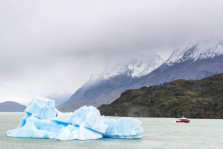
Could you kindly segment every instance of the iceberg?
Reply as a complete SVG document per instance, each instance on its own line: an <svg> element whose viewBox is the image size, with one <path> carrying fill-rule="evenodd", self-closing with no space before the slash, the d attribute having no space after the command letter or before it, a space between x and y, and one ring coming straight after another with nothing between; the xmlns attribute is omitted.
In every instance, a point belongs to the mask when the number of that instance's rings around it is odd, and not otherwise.
<svg viewBox="0 0 223 149"><path fill-rule="evenodd" d="M118 120L112 119L105 120L104 123L108 125L108 130L107 128L106 133L103 134L104 137L113 138L138 138L142 137L139 135L141 134L143 130L141 126L142 122L136 119L130 118L122 118Z"/></svg>
<svg viewBox="0 0 223 149"><path fill-rule="evenodd" d="M25 110L26 116L22 118L19 126L15 129L7 131L6 134L8 137L29 138L57 139L58 140L85 140L105 138L140 138L143 131L142 122L136 119L130 118L110 119L105 117L101 115L98 109L92 106L84 106L75 111L71 113L62 113L56 109L54 100L51 100L47 98L39 97L34 97Z"/></svg>
<svg viewBox="0 0 223 149"><path fill-rule="evenodd" d="M27 113L29 113L41 119L47 119L52 118L57 116L58 111L55 107L55 102L54 100L50 100L46 98L40 97L34 97L27 107L25 111Z"/></svg>

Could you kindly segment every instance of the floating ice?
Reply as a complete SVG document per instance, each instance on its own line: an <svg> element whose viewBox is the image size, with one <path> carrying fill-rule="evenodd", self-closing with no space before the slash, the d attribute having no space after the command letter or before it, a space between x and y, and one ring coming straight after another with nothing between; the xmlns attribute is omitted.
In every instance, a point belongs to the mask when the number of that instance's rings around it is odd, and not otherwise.
<svg viewBox="0 0 223 149"><path fill-rule="evenodd" d="M46 98L40 97L34 97L26 109L25 112L29 113L36 116L37 117L41 119L46 119L54 117L56 117L58 112L56 108L55 109L55 104L54 100L50 100Z"/></svg>
<svg viewBox="0 0 223 149"><path fill-rule="evenodd" d="M142 137L139 135L141 134L143 130L141 126L141 121L131 118L122 118L118 120L113 119L105 120L104 123L108 125L108 128L105 134L103 134L104 137L113 138L138 138Z"/></svg>
<svg viewBox="0 0 223 149"><path fill-rule="evenodd" d="M8 137L36 138L52 139L63 140L84 140L104 138L140 138L143 131L141 125L141 121L131 118L110 119L105 118L101 116L99 110L94 107L90 106L84 106L77 110L72 113L62 113L58 111L55 107L55 102L49 99L40 97L34 97L26 109L26 116L22 119L20 124L18 128L6 132Z"/></svg>

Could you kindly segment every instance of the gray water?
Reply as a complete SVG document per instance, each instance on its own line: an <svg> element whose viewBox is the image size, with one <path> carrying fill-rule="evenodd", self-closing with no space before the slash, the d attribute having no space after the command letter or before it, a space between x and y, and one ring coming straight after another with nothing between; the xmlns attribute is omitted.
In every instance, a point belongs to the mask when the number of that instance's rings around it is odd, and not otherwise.
<svg viewBox="0 0 223 149"><path fill-rule="evenodd" d="M61 141L46 139L38 139L16 138L10 138L5 135L5 131L16 128L19 124L20 120L24 115L24 113L0 113L0 149L29 149L27 148L37 149L41 148L58 149L72 148L73 149L77 148L90 149L94 148L97 149L129 149L133 148L144 149L184 149L188 148L201 149L223 149L223 120L196 119L192 119L190 123L175 123L176 119L172 118L139 118L143 123L143 127L144 131L142 139L104 139L84 141L79 141L75 140L69 141Z"/></svg>

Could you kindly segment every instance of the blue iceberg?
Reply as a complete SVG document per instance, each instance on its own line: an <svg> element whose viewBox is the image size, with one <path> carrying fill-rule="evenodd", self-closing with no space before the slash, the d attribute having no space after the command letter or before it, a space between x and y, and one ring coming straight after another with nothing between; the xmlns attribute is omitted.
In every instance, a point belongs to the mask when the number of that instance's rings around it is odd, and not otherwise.
<svg viewBox="0 0 223 149"><path fill-rule="evenodd" d="M106 138L140 138L143 131L142 126L141 127L142 122L136 119L131 118L109 119L101 116L99 110L92 106L84 106L77 110L72 113L63 113L59 111L55 108L55 101L47 98L38 97L34 97L30 103L27 107L25 111L26 115L21 121L19 126L15 129L7 131L6 133L8 137L35 138L53 139L62 140L84 140Z"/></svg>

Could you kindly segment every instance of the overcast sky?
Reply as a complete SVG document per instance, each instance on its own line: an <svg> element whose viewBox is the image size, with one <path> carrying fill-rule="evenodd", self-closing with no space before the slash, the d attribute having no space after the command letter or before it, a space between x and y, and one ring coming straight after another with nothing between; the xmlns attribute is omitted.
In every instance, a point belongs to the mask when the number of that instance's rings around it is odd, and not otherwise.
<svg viewBox="0 0 223 149"><path fill-rule="evenodd" d="M165 59L170 55L171 51L186 44L209 38L217 38L222 39L223 33L223 0L115 0L22 0L0 0L0 102L8 100L16 101L27 104L34 95L47 96L54 94L71 94L90 78L91 74L96 74L101 72L106 68L110 67L116 64L123 64L137 56L159 54Z"/></svg>

